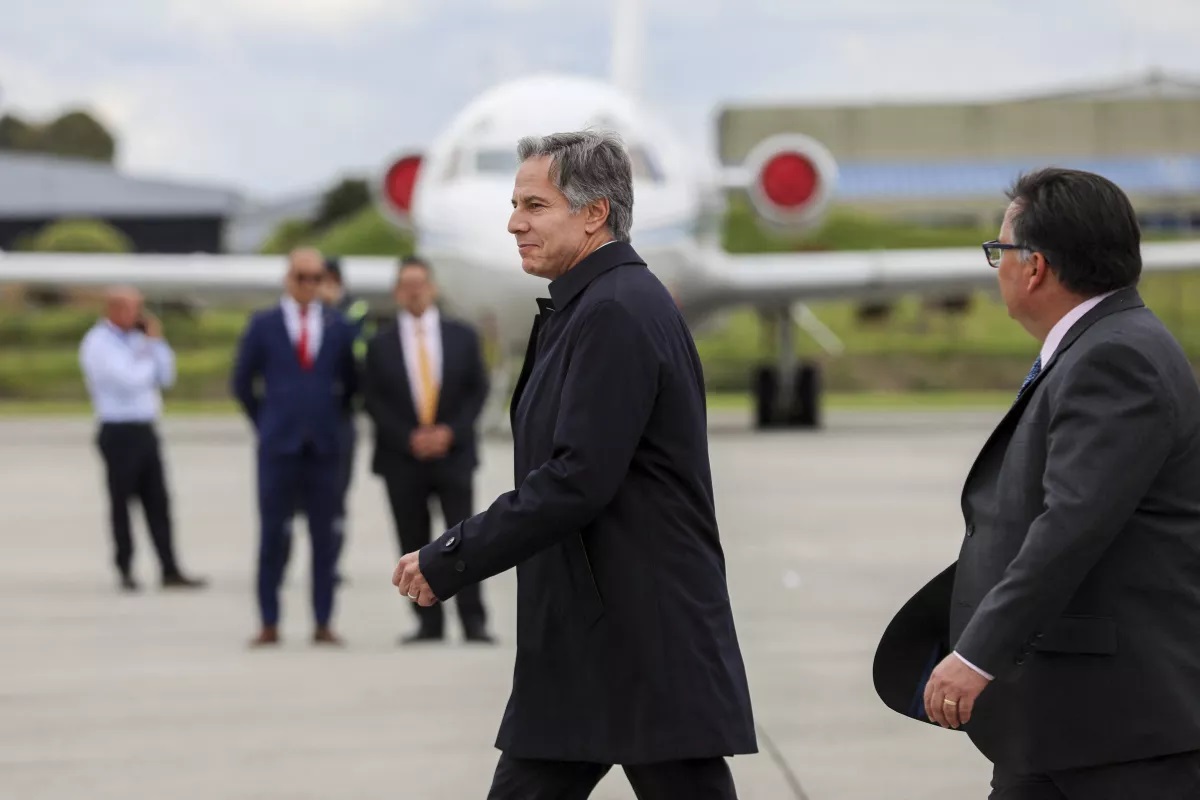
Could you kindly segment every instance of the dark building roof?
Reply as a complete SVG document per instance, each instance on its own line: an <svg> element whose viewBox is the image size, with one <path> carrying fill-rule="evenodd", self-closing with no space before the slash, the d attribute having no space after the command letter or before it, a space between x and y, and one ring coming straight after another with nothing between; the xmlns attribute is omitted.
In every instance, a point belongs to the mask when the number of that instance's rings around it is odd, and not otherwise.
<svg viewBox="0 0 1200 800"><path fill-rule="evenodd" d="M132 177L122 174L110 165L93 161L0 150L0 218L60 218L70 216L111 217L231 217L243 205L240 195L233 190Z"/></svg>

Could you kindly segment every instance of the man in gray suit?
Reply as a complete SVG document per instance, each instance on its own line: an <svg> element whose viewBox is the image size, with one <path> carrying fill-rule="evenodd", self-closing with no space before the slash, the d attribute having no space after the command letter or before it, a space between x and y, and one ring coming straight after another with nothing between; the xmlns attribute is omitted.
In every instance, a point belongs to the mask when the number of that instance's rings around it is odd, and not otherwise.
<svg viewBox="0 0 1200 800"><path fill-rule="evenodd" d="M1099 800L1200 797L1200 389L1181 347L1141 300L1135 287L1141 271L1139 227L1130 204L1122 190L1097 174L1049 168L1018 179L997 240L983 245L1010 314L1043 346L1012 407L989 438L967 476L961 498L965 531L958 562L929 583L893 620L875 656L876 688L886 703L902 713L966 732L993 765L993 800Z"/></svg>

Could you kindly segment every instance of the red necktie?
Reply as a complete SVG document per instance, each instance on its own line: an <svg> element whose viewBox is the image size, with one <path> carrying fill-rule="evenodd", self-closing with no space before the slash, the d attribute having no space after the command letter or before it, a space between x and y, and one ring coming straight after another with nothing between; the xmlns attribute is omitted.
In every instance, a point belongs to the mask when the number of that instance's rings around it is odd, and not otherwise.
<svg viewBox="0 0 1200 800"><path fill-rule="evenodd" d="M312 368L312 363L308 347L308 329L306 321L307 306L301 306L299 311L300 315L300 329L297 346L297 353L302 369L308 370Z"/></svg>

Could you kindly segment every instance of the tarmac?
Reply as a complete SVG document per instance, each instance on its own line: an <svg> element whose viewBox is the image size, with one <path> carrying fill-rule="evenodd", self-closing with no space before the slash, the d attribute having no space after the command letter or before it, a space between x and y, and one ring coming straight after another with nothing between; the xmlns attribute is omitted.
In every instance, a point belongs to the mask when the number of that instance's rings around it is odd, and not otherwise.
<svg viewBox="0 0 1200 800"><path fill-rule="evenodd" d="M198 593L162 592L140 509L134 513L140 594L125 595L116 590L101 468L88 419L25 418L0 420L4 475L0 496L0 798L15 800L170 798L174 800L484 800L498 754L492 745L511 683L515 636L515 574L511 571L485 582L484 594L498 646L463 645L453 612L447 644L401 647L396 640L415 625L410 605L389 583L398 553L382 482L369 472L368 426L362 423L336 621L347 647L335 650L312 647L307 538L298 522L284 597L283 645L276 651L251 651L246 645L257 624L253 590L256 519L252 439L239 418L169 417L161 428L182 565L212 582ZM731 594L759 730L759 754L731 759L740 800L917 800L987 796L991 768L963 734L908 720L882 706L871 685L872 658L881 631L911 593L956 557L961 535L959 494L965 473L1001 412L832 413L821 431L752 432L738 414L713 418L710 451ZM476 481L476 509L512 486L511 442L489 438ZM634 798L618 766L595 789L594 800Z"/></svg>

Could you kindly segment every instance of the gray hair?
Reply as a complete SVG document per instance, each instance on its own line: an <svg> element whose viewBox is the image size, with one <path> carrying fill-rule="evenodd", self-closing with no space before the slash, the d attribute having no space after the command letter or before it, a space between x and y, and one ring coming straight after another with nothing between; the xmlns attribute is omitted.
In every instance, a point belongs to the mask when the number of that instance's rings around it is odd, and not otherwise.
<svg viewBox="0 0 1200 800"><path fill-rule="evenodd" d="M585 130L557 133L541 137L536 136L522 137L518 143L518 158L522 162L534 157L550 156L549 178L566 198L571 213L577 213L590 203L602 198L609 200L608 226L615 240L629 242L632 222L633 191L631 162L619 135L613 132Z"/></svg>

